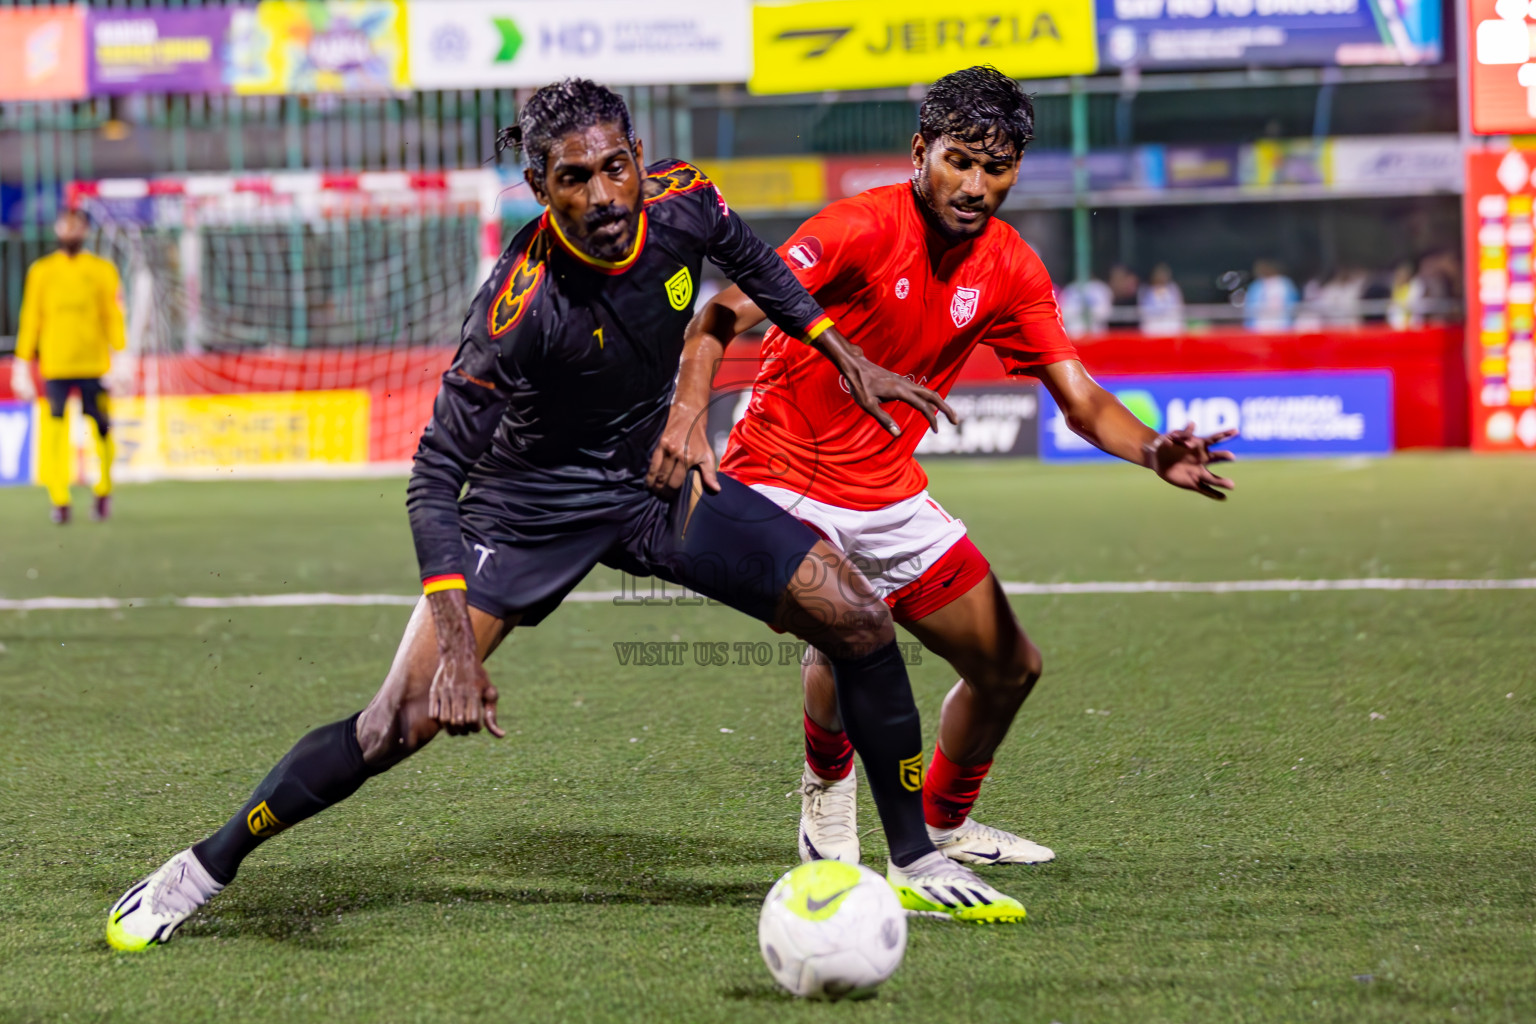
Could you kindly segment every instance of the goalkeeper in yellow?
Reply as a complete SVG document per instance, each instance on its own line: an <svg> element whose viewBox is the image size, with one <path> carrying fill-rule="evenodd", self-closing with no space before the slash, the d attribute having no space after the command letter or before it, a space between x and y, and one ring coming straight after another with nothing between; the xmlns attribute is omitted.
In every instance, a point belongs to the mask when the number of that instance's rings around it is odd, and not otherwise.
<svg viewBox="0 0 1536 1024"><path fill-rule="evenodd" d="M111 468L115 452L110 432L107 392L102 380L109 372L112 351L125 348L125 323L119 296L121 279L113 263L82 249L89 225L84 213L66 210L54 223L60 249L32 263L25 280L13 374L13 391L25 400L36 397L30 364L36 360L48 405L39 433L39 479L48 488L54 523L70 522L70 446L65 404L72 390L79 393L84 414L91 420L100 467L92 516L100 521L110 514Z"/></svg>

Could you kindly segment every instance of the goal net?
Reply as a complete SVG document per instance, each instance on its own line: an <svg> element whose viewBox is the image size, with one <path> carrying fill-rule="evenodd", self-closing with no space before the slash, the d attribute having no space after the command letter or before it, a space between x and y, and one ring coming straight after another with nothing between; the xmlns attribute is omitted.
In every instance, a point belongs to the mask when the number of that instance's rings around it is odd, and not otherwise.
<svg viewBox="0 0 1536 1024"><path fill-rule="evenodd" d="M437 174L285 174L80 182L70 186L65 201L89 214L95 252L114 261L122 276L129 342L110 382L120 475L129 480L171 476L331 474L398 471L413 452L473 294L499 252L503 174L486 170Z"/></svg>

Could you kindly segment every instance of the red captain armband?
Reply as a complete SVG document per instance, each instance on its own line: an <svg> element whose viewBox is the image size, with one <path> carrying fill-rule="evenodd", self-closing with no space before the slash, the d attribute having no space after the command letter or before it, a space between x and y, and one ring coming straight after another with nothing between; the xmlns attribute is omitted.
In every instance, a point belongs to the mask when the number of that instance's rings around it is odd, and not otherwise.
<svg viewBox="0 0 1536 1024"><path fill-rule="evenodd" d="M823 316L808 327L803 334L803 340L807 342L813 341L822 334L835 326L832 320L829 316Z"/></svg>
<svg viewBox="0 0 1536 1024"><path fill-rule="evenodd" d="M447 590L467 590L467 585L463 574L444 574L428 577L422 581L424 595L428 595Z"/></svg>

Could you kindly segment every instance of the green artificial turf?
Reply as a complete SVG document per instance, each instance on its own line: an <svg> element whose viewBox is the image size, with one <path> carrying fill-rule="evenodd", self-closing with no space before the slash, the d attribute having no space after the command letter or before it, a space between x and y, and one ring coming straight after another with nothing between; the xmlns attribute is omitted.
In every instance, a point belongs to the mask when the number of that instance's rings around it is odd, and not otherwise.
<svg viewBox="0 0 1536 1024"><path fill-rule="evenodd" d="M1024 926L986 929L915 920L905 965L872 1002L802 1005L775 991L756 951L756 909L775 877L793 862L800 746L796 672L789 667L622 666L612 644L630 640L781 641L759 625L722 608L571 604L535 630L519 631L491 663L510 736L442 740L333 810L263 846L233 885L159 951L114 955L101 939L106 907L133 881L222 822L297 736L362 706L385 670L407 612L403 607L0 612L0 1023L29 1021L1063 1021L1528 1021L1536 1018L1536 682L1530 653L1536 591L1020 597L1014 604L1048 666L983 790L977 816L1055 847L1055 864L982 871L1030 907ZM1233 469L1241 490L1226 507L1173 491L1127 467L952 462L932 469L935 496L964 519L1005 580L1073 580L1536 576L1536 462L1426 455L1375 462L1256 462ZM0 490L0 597L410 592L415 576L399 480L125 486L113 522L51 527L39 490ZM951 672L928 657L912 671L929 738ZM883 864L883 845L865 797L866 863Z"/></svg>

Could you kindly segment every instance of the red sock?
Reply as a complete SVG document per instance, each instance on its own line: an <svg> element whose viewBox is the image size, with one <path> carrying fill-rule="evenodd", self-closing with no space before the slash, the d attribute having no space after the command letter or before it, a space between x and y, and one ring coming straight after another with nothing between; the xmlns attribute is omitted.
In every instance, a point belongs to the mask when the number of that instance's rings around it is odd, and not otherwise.
<svg viewBox="0 0 1536 1024"><path fill-rule="evenodd" d="M991 761L972 766L963 766L952 762L937 746L923 787L924 818L927 824L935 828L951 829L960 826L969 814L978 796L981 783L991 767Z"/></svg>
<svg viewBox="0 0 1536 1024"><path fill-rule="evenodd" d="M851 770L854 751L845 731L832 732L822 727L806 713L804 717L806 763L818 777L830 781L844 779Z"/></svg>

